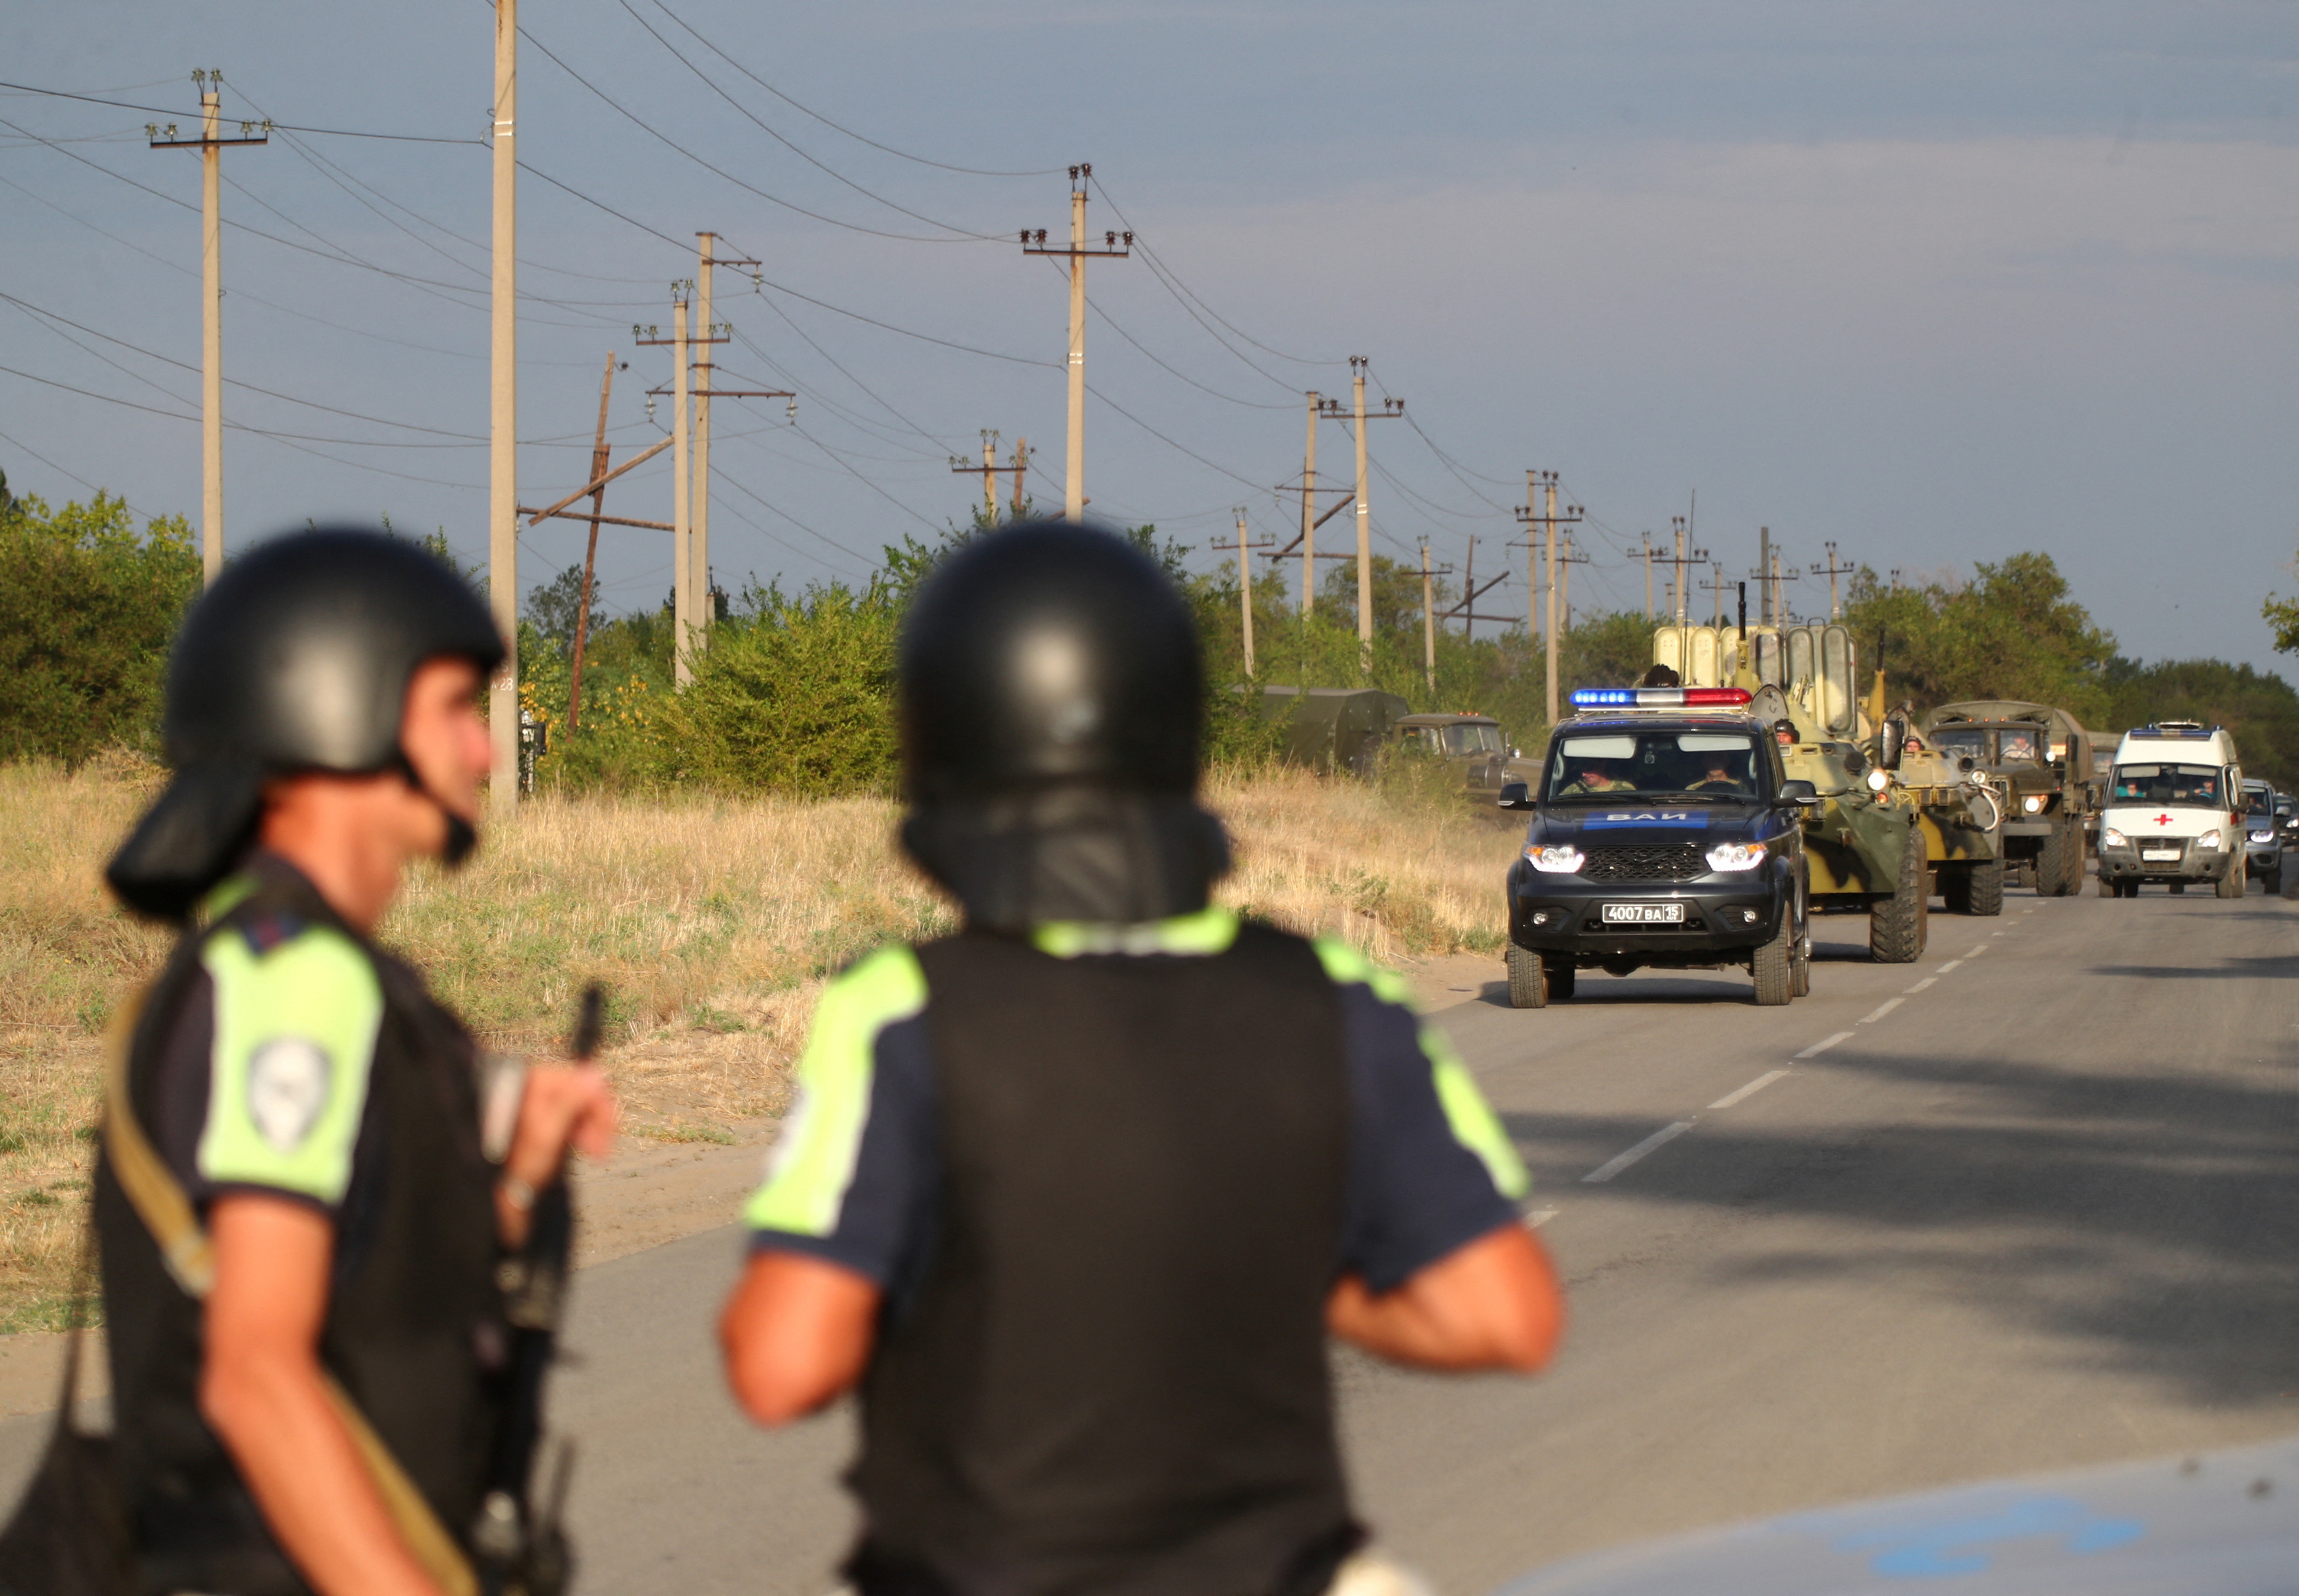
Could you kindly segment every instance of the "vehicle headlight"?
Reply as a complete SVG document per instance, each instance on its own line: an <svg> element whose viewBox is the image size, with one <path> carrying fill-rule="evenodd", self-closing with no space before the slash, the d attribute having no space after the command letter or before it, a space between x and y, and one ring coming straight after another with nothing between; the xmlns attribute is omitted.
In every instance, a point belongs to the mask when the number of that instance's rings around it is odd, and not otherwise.
<svg viewBox="0 0 2299 1596"><path fill-rule="evenodd" d="M2046 803L2046 799L2039 795L2029 795L2022 800L2022 810L2030 815L2041 812Z"/></svg>
<svg viewBox="0 0 2299 1596"><path fill-rule="evenodd" d="M1883 793L1888 787L1890 779L1888 773L1881 769L1872 769L1866 774L1865 782L1872 792Z"/></svg>
<svg viewBox="0 0 2299 1596"><path fill-rule="evenodd" d="M2195 840L2195 846L2200 850L2219 850L2224 846L2224 835L2220 829L2214 828L2204 834Z"/></svg>
<svg viewBox="0 0 2299 1596"><path fill-rule="evenodd" d="M2127 837L2119 829L2112 827L2104 827L2102 833L2101 841L2103 846L2120 848L2129 846Z"/></svg>
<svg viewBox="0 0 2299 1596"><path fill-rule="evenodd" d="M1525 859L1538 870L1546 873L1576 873L1584 862L1584 855L1572 844L1527 844L1523 852Z"/></svg>
<svg viewBox="0 0 2299 1596"><path fill-rule="evenodd" d="M2255 830L2248 833L2249 840L2253 843L2264 843L2272 840L2274 834L2271 830Z"/></svg>
<svg viewBox="0 0 2299 1596"><path fill-rule="evenodd" d="M1720 844L1708 851L1706 859L1711 869L1719 872L1739 872L1753 869L1762 863L1767 853L1768 844L1764 842Z"/></svg>

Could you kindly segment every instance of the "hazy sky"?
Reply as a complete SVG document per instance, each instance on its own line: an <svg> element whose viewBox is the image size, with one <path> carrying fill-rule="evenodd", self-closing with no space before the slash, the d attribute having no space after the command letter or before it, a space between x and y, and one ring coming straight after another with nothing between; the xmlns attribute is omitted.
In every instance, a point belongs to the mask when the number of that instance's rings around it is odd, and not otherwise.
<svg viewBox="0 0 2299 1596"><path fill-rule="evenodd" d="M1088 487L1095 508L1203 544L1229 535L1232 505L1283 536L1294 513L1272 490L1300 470L1302 389L1346 395L1352 353L1412 418L1372 427L1377 548L1497 569L1529 466L1556 470L1590 517L1575 599L1641 606L1643 571L1624 553L1697 499L1697 541L1743 576L1764 524L1803 567L1832 538L1847 560L1925 574L2032 547L2051 552L2129 653L2275 661L2257 611L2299 545L2299 8L2287 4L866 4L789 8L690 0L527 0L520 110L522 499L546 503L580 486L606 353L623 359L611 410L618 459L662 435L643 393L669 380L668 351L633 346L632 323L661 323L700 228L764 266L720 275L722 384L797 389L800 403L720 402L712 552L719 580L857 578L885 542L963 520L980 484L948 468L989 427L1032 440L1039 504L1060 503L1066 293L1055 266L1020 255L1017 229L1066 229L1069 162L1094 165L1093 229L1133 226L1156 255L1091 267ZM485 549L490 5L484 0L159 7L12 5L0 23L0 79L191 112L194 66L223 68L228 117L469 141L442 145L310 135L225 156L226 374L228 518L233 545L311 516L377 516ZM102 483L148 513L198 509L197 279L197 157L145 147L150 113L0 91L0 460L12 487L61 500ZM668 537L610 528L601 540L610 607L653 604L668 588ZM668 453L610 488L609 513L668 519ZM524 536L522 589L581 556L583 529L560 521ZM1320 466L1347 471L1348 432L1326 426ZM1521 577L1485 602L1522 613ZM1825 583L1805 579L1797 608L1825 609Z"/></svg>

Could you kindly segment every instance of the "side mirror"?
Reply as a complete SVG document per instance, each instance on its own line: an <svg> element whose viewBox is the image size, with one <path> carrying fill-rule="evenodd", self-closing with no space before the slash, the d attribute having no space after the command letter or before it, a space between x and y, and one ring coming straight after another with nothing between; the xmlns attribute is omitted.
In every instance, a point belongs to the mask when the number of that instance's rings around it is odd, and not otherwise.
<svg viewBox="0 0 2299 1596"><path fill-rule="evenodd" d="M1880 752L1878 762L1880 768L1888 771L1896 771L1899 769L1907 730L1905 721L1896 717L1886 719L1880 734Z"/></svg>
<svg viewBox="0 0 2299 1596"><path fill-rule="evenodd" d="M1782 805L1801 808L1816 808L1822 802L1813 783L1805 779L1789 779L1783 783L1780 791L1780 801Z"/></svg>
<svg viewBox="0 0 2299 1596"><path fill-rule="evenodd" d="M1529 785L1522 781L1512 781L1502 784L1497 805L1502 810L1528 810L1534 807L1530 794Z"/></svg>

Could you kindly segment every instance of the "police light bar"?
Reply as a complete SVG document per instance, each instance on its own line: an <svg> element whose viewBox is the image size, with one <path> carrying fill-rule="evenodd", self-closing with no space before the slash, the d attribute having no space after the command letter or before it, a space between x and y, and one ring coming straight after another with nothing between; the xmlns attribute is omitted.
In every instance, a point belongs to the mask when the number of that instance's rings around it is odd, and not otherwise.
<svg viewBox="0 0 2299 1596"><path fill-rule="evenodd" d="M1573 691L1571 701L1575 709L1617 708L1664 708L1704 706L1740 707L1748 704L1752 696L1747 690L1732 687L1639 687L1635 688L1589 688Z"/></svg>

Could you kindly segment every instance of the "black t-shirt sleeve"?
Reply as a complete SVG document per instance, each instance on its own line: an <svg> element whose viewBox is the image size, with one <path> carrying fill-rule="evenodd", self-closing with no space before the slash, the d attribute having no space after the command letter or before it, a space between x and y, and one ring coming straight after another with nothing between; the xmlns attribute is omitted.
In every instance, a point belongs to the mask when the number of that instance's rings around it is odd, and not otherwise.
<svg viewBox="0 0 2299 1596"><path fill-rule="evenodd" d="M1349 1181L1340 1262L1340 1272L1360 1276L1375 1293L1392 1290L1422 1269L1517 1217L1515 1203L1528 1189L1524 1172L1490 1110L1440 1034L1429 1031L1398 993L1378 992L1370 980L1340 983L1351 1102Z"/></svg>

